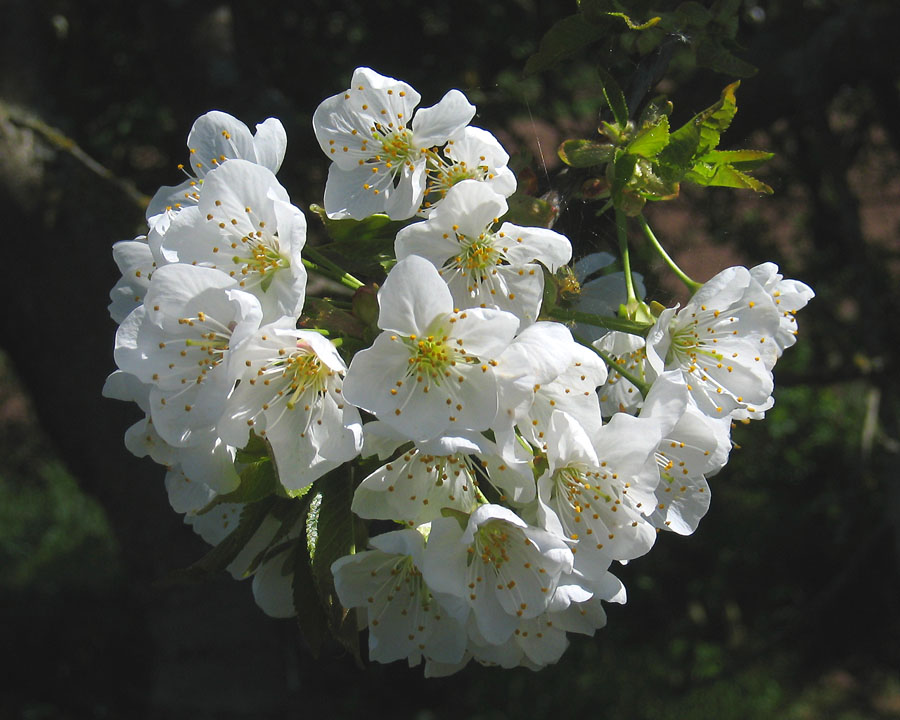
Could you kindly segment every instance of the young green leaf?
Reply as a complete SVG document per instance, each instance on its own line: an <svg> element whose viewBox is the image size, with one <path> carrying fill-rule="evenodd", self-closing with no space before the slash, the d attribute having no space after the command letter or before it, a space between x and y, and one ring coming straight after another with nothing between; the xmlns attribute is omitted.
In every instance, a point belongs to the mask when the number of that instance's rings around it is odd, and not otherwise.
<svg viewBox="0 0 900 720"><path fill-rule="evenodd" d="M597 70L600 80L602 92L611 110L616 122L620 128L625 128L628 121L628 110L624 94L616 81L605 68L598 67Z"/></svg>
<svg viewBox="0 0 900 720"><path fill-rule="evenodd" d="M668 118L664 115L659 118L656 124L645 127L638 131L626 147L627 153L645 158L653 158L663 150L669 142L669 129Z"/></svg>

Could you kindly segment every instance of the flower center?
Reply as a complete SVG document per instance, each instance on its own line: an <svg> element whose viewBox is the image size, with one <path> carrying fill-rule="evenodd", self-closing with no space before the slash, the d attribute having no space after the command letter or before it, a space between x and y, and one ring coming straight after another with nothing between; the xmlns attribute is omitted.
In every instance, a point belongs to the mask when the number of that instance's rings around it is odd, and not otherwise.
<svg viewBox="0 0 900 720"><path fill-rule="evenodd" d="M475 550L480 556L485 565L493 565L495 570L500 570L503 565L510 560L509 552L510 537L506 528L501 523L489 523L479 528L475 536L474 543Z"/></svg>
<svg viewBox="0 0 900 720"><path fill-rule="evenodd" d="M193 336L185 338L185 349L181 351L182 357L190 357L196 365L199 371L196 382L201 383L209 372L221 362L225 353L228 349L231 336L231 328L206 315L203 311L198 311L196 316L179 318L178 323L189 328L193 332Z"/></svg>
<svg viewBox="0 0 900 720"><path fill-rule="evenodd" d="M331 370L320 361L318 357L304 341L298 340L297 344L298 350L281 362L274 363L273 367L281 367L283 377L287 383L290 396L286 404L288 410L293 410L301 398L308 393L314 395L325 393L327 380L332 374Z"/></svg>
<svg viewBox="0 0 900 720"><path fill-rule="evenodd" d="M483 233L477 238L469 238L463 235L457 235L462 246L460 254L453 259L454 267L476 279L484 280L492 268L502 263L503 255L501 251L495 247L493 241L494 237L492 233Z"/></svg>
<svg viewBox="0 0 900 720"><path fill-rule="evenodd" d="M724 355L709 348L709 344L703 340L697 330L699 320L695 319L685 326L673 332L671 344L666 359L666 363L676 362L680 365L686 365L693 369L704 362L720 362Z"/></svg>
<svg viewBox="0 0 900 720"><path fill-rule="evenodd" d="M449 189L458 183L468 179L473 179L482 181L488 178L488 170L487 166L470 167L465 161L453 162L449 163L436 153L429 152L429 174L426 194L438 193L441 198L445 196Z"/></svg>
<svg viewBox="0 0 900 720"><path fill-rule="evenodd" d="M445 335L440 337L430 335L423 338L412 336L404 339L411 353L407 375L411 376L415 375L418 382L423 382L426 378L438 384L442 378L450 376L450 368L456 366L458 362L469 362L462 349L456 349L447 342L449 337Z"/></svg>
<svg viewBox="0 0 900 720"><path fill-rule="evenodd" d="M412 145L412 134L404 127L397 129L379 124L373 125L372 134L373 138L376 142L381 144L381 153L374 159L383 161L388 168L405 162L410 159L414 152Z"/></svg>

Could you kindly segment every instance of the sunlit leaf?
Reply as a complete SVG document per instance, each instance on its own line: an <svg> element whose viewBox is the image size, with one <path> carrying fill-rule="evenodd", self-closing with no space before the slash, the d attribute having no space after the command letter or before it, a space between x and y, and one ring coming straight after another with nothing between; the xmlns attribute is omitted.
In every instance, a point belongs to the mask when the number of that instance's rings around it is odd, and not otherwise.
<svg viewBox="0 0 900 720"><path fill-rule="evenodd" d="M669 141L669 126L667 117L663 115L656 124L642 128L626 146L626 152L646 158L653 158L665 148Z"/></svg>
<svg viewBox="0 0 900 720"><path fill-rule="evenodd" d="M740 171L728 164L712 165L704 163L699 163L685 175L685 180L706 186L718 186L752 190L768 194L774 191L766 184Z"/></svg>

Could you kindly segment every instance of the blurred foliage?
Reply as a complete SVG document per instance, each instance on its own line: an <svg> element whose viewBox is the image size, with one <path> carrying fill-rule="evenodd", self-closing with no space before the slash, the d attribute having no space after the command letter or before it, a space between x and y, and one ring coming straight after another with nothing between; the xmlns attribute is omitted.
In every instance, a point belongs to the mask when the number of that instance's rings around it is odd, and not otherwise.
<svg viewBox="0 0 900 720"><path fill-rule="evenodd" d="M596 69L602 65L618 78L627 114L639 119L657 91L675 100L673 113L660 113L649 127L681 128L734 79L759 71L740 86L740 109L722 142L777 153L758 174L776 193L768 197L686 186L674 203L655 203L645 212L682 267L699 280L711 276L724 261L751 264L769 259L815 288L818 297L799 316L801 338L776 368L776 405L764 422L736 428L733 462L712 480L713 506L695 536L663 535L651 554L616 570L630 592L627 606L609 608L610 624L593 638L575 638L562 662L537 674L470 667L455 677L424 681L420 669L374 665L358 673L349 654L324 651L314 664L285 623L293 654L276 648L265 672L284 677L284 713L213 710L221 674L184 678L207 689L208 712L177 698L162 711L154 655L167 640L135 612L125 542L109 532L118 511L101 490L123 484L118 468L109 466L106 477L78 479L97 495L83 494L54 453L78 421L55 412L61 392L78 393L77 382L42 376L27 387L53 443L22 414L0 417L0 549L5 647L15 648L17 663L0 688L0 717L286 717L297 711L345 718L388 708L395 717L500 719L582 713L604 719L900 719L900 571L900 497L895 468L900 435L897 359L900 329L890 313L900 302L900 124L900 76L893 35L900 24L900 6L891 0L842 0L689 2L646 0L545 3L529 0L473 4L308 0L304 3L216 1L6 0L9 20L0 29L0 100L19 105L76 141L87 154L146 194L175 181L193 118L216 107L252 124L274 114L285 122L290 144L280 179L303 208L320 201L327 168L310 130L311 113L321 99L344 87L353 68L363 64L411 82L431 105L450 87L460 87L478 107L477 124L493 130L512 152L523 195L573 240L578 255L616 248L614 225L578 196L578 174L560 164L555 150L564 138L592 138L602 123L617 121ZM14 219L39 203L41 219L51 224L65 195L79 197L85 188L42 185L40 192L26 192L34 167L51 177L62 165L39 147L17 171L0 178L0 210ZM653 297L677 299L679 291L657 276L652 254L637 243L632 253ZM4 333L4 343L24 379L41 362L31 341ZM108 245L118 238L92 235L95 218L88 216L65 232L66 241ZM51 288L61 307L88 281L71 270L70 285ZM583 41L558 44L561 30L580 24ZM6 371L0 384L3 409L18 382ZM100 299L115 280L110 268L98 279ZM322 223L309 222L314 242L329 241ZM121 238L137 232L142 209L134 206L134 227L121 227ZM204 628L210 634L241 634L236 626ZM19 126L0 117L0 139ZM0 169L8 172L14 157L0 155ZM105 348L113 331L100 327Z"/></svg>

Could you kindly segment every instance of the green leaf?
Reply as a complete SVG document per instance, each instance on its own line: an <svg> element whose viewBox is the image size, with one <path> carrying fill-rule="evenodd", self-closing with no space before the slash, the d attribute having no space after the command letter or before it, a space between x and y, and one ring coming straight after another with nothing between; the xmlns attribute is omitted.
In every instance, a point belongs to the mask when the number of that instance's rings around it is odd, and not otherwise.
<svg viewBox="0 0 900 720"><path fill-rule="evenodd" d="M292 587L294 608L297 614L297 620L300 631L314 658L318 658L328 631L328 621L321 603L311 569L309 554L306 545L301 539L297 543L285 562L285 569L289 567L293 572Z"/></svg>
<svg viewBox="0 0 900 720"><path fill-rule="evenodd" d="M246 503L256 502L273 493L279 485L274 463L268 459L263 459L244 468L240 475L241 483L237 489L221 497L227 502Z"/></svg>
<svg viewBox="0 0 900 720"><path fill-rule="evenodd" d="M759 70L751 64L739 58L724 46L720 40L709 37L701 37L696 45L696 61L699 66L708 68L720 73L734 77L744 78L753 77Z"/></svg>
<svg viewBox="0 0 900 720"><path fill-rule="evenodd" d="M200 560L186 568L170 573L165 582L171 583L197 581L223 570L234 561L254 535L276 501L273 495L258 502L246 505L243 509L236 528Z"/></svg>
<svg viewBox="0 0 900 720"><path fill-rule="evenodd" d="M695 0L689 0L688 2L684 2L677 7L675 13L679 24L683 26L688 26L698 29L703 27L713 20L713 14L705 7L700 3Z"/></svg>
<svg viewBox="0 0 900 720"><path fill-rule="evenodd" d="M285 539L300 523L304 522L304 517L308 507L308 500L296 500L278 499L269 512L270 517L280 521L280 526L265 548L260 551L245 571L248 574L255 572L259 565L284 551ZM289 540L287 544L296 542L296 540Z"/></svg>
<svg viewBox="0 0 900 720"><path fill-rule="evenodd" d="M750 150L742 150L724 151L716 150L708 153L698 159L703 162L723 164L728 164L743 171L747 171L755 169L774 157L774 153L764 151Z"/></svg>
<svg viewBox="0 0 900 720"><path fill-rule="evenodd" d="M633 155L637 155L646 158L653 158L663 150L669 142L669 126L667 117L663 114L656 124L642 128L626 146L626 152Z"/></svg>
<svg viewBox="0 0 900 720"><path fill-rule="evenodd" d="M624 153L616 160L614 167L614 177L611 192L612 197L618 202L622 192L626 185L634 175L634 170L638 160L637 156Z"/></svg>
<svg viewBox="0 0 900 720"><path fill-rule="evenodd" d="M350 510L353 496L353 486L352 471L341 467L316 482L316 494L312 497L307 523L307 540L313 580L332 633L341 645L361 664L358 633L355 613L342 608L335 590L331 566L337 559L356 552L355 518Z"/></svg>
<svg viewBox="0 0 900 720"><path fill-rule="evenodd" d="M704 186L717 186L744 189L748 189L767 194L772 194L774 190L766 184L740 171L728 164L714 165L699 163L685 175L685 180Z"/></svg>
<svg viewBox="0 0 900 720"><path fill-rule="evenodd" d="M207 513L217 506L224 503L254 503L277 492L282 489L275 464L271 459L268 442L253 435L246 449L239 454L246 464L240 471L240 483L237 488L229 493L218 495L197 513L201 515ZM261 448L265 448L266 453L263 457L257 454Z"/></svg>
<svg viewBox="0 0 900 720"><path fill-rule="evenodd" d="M599 143L595 141L586 139L571 139L563 142L558 151L560 158L568 165L575 167L588 167L603 164L612 160L615 150L614 146L608 143Z"/></svg>
<svg viewBox="0 0 900 720"><path fill-rule="evenodd" d="M563 18L550 27L541 40L538 51L527 59L524 70L526 76L531 75L551 68L560 62L579 53L583 48L598 40L606 38L606 29L585 21L585 17L580 13Z"/></svg>
<svg viewBox="0 0 900 720"><path fill-rule="evenodd" d="M611 110L616 121L620 128L625 128L628 121L628 110L624 94L618 84L605 68L598 67L597 70L600 80L602 92Z"/></svg>
<svg viewBox="0 0 900 720"><path fill-rule="evenodd" d="M729 126L737 110L735 94L740 82L736 82L724 87L718 102L699 113L681 127L670 134L669 143L658 155L659 162L669 167L669 179L677 180L680 173L686 172L693 166L695 159L714 149L718 145L721 133Z"/></svg>

